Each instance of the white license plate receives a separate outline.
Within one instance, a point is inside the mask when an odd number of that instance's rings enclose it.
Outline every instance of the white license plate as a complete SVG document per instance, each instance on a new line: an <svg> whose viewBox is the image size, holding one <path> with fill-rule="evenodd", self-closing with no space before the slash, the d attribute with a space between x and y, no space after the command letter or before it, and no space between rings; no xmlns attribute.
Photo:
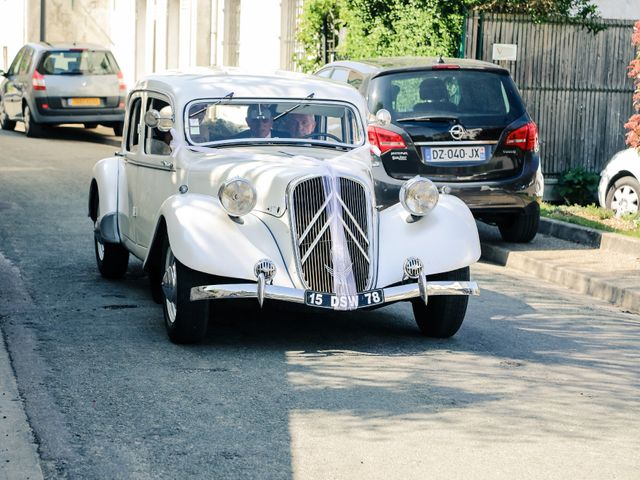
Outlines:
<svg viewBox="0 0 640 480"><path fill-rule="evenodd" d="M338 309L351 309L367 307L384 303L384 295L382 289L378 289L360 293L353 295L339 295L327 293L322 293L309 290L305 291L305 304L311 306L323 308Z"/></svg>
<svg viewBox="0 0 640 480"><path fill-rule="evenodd" d="M484 146L462 146L458 147L423 147L423 157L425 162L453 162L476 161L482 161L486 160L488 147Z"/></svg>

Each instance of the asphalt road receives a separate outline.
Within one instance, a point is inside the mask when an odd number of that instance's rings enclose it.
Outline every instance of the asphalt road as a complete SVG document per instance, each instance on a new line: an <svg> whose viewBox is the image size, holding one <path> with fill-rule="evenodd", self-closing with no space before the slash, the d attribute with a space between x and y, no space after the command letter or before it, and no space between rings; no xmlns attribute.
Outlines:
<svg viewBox="0 0 640 480"><path fill-rule="evenodd" d="M579 479L594 478L638 479L640 464L640 319L602 302L495 266L480 263L471 270L482 295L471 299L465 324L453 340L437 341L421 338L406 303L364 313L326 314L270 307L261 312L252 304L229 304L213 318L205 343L195 346L175 346L166 339L160 307L152 302L140 263L134 260L124 281L105 281L97 272L86 205L91 168L95 161L116 151L109 130L88 131L61 127L44 139L28 139L18 132L0 132L0 322L26 412L38 444L42 471L50 479L163 479L186 478L229 479Z"/></svg>

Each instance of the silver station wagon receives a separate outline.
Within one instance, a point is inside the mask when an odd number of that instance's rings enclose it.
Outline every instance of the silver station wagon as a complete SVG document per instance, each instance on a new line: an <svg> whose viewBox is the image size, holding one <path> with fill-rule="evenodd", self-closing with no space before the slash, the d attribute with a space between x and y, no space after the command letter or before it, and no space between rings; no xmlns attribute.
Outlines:
<svg viewBox="0 0 640 480"><path fill-rule="evenodd" d="M411 301L419 330L429 337L448 337L456 333L464 320L469 295L478 294L478 286L469 279L469 268L480 256L477 228L468 207L456 197L440 192L428 178L414 177L405 182L394 205L383 207L377 205L373 177L376 161L367 138L368 113L364 98L351 87L310 76L280 72L269 75L255 75L231 69L203 69L157 74L141 80L128 97L122 148L114 157L102 159L95 165L89 191L89 214L94 226L95 254L99 271L106 278L119 278L126 274L130 253L142 261L150 279L153 298L162 305L168 337L176 343L196 342L204 338L210 317L220 314L219 302L253 297L261 307L264 302L289 302L310 308L340 311L374 308L401 301Z"/></svg>
<svg viewBox="0 0 640 480"><path fill-rule="evenodd" d="M7 72L0 71L0 128L7 130L14 129L17 121L23 122L26 135L34 138L43 134L43 126L59 124L83 124L85 128L94 128L99 124L113 128L115 135L121 135L124 117L126 89L122 73L112 53L97 45L31 43L24 46L17 54Z"/></svg>

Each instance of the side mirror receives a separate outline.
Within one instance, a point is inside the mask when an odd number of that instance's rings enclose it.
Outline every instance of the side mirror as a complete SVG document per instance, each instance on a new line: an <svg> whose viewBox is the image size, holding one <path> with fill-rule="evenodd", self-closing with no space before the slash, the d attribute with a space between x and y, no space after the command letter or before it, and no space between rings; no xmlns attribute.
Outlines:
<svg viewBox="0 0 640 480"><path fill-rule="evenodd" d="M165 107L159 112L154 109L149 110L145 113L144 118L144 122L147 127L152 128L156 128L162 132L168 132L172 128L174 124L172 111L171 111L170 107Z"/></svg>

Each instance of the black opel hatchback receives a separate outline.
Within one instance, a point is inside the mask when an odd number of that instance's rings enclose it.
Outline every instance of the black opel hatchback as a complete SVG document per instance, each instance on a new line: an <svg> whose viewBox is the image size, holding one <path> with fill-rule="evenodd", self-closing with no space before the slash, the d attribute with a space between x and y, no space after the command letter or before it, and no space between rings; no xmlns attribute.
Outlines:
<svg viewBox="0 0 640 480"><path fill-rule="evenodd" d="M369 141L379 149L381 168L377 168L378 200L382 206L397 202L397 190L403 181L416 175L428 177L445 191L457 196L467 204L476 218L498 226L504 241L530 242L537 233L540 215L539 204L543 191L543 186L536 124L530 118L508 71L494 64L472 60L419 57L403 57L353 61L339 61L325 65L316 75L350 83L361 91L368 101L369 109L378 120L369 126Z"/></svg>

